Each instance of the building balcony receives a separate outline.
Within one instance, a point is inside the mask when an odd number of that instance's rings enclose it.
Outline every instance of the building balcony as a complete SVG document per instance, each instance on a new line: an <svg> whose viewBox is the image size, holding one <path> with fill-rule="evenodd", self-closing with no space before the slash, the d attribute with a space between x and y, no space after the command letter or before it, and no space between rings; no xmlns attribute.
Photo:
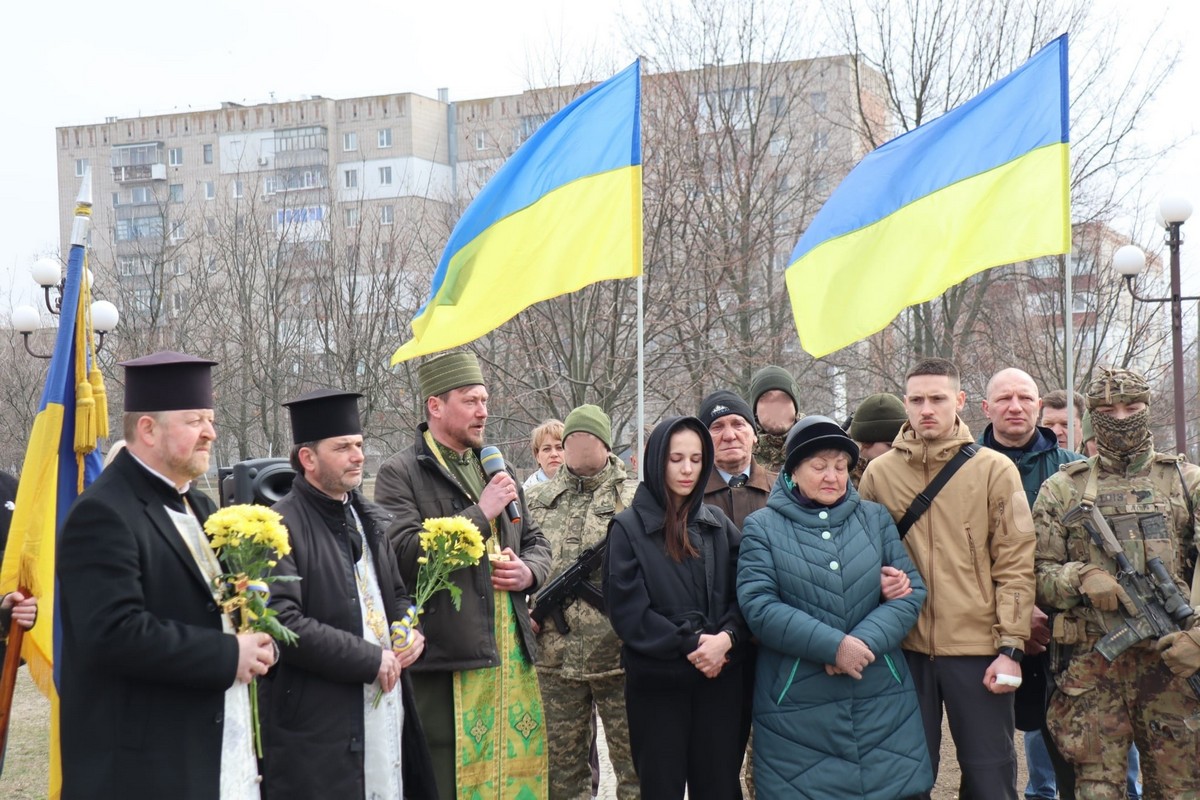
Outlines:
<svg viewBox="0 0 1200 800"><path fill-rule="evenodd" d="M112 174L114 182L121 184L166 180L167 176L165 163L154 163L152 164L143 164L116 166L112 166Z"/></svg>

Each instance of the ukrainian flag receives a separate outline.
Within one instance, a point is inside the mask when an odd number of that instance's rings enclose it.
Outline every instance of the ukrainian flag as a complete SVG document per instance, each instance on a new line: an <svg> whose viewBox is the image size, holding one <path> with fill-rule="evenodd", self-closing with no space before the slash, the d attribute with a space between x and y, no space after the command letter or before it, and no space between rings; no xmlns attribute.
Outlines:
<svg viewBox="0 0 1200 800"><path fill-rule="evenodd" d="M821 357L884 329L906 306L928 301L968 277L989 268L1070 250L1067 42L1066 33L1035 54L1025 65L956 109L881 146L857 165L823 206L794 249L786 279L801 344L812 356Z"/></svg>
<svg viewBox="0 0 1200 800"><path fill-rule="evenodd" d="M60 312L57 336L40 405L28 445L0 575L0 595L22 587L38 598L39 615L35 626L23 637L21 653L37 686L51 701L49 797L53 800L61 795L61 769L58 729L57 656L60 632L55 603L55 552L58 532L78 494L99 475L102 464L96 445L97 437L107 436L107 411L102 379L96 366L90 327L89 289L81 281L85 272L85 246L90 208L90 176L85 178L78 205Z"/></svg>
<svg viewBox="0 0 1200 800"><path fill-rule="evenodd" d="M597 281L638 276L642 270L642 191L639 62L590 90L557 113L512 155L469 205L452 232L434 276L430 295L412 322L413 337L393 354L392 365L418 356L443 351L472 341L495 329L532 304L581 289Z"/></svg>

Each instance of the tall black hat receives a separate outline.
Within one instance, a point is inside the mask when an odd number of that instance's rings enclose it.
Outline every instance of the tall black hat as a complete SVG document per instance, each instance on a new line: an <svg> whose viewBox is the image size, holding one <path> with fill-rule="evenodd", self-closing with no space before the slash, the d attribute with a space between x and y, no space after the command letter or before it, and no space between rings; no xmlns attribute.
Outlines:
<svg viewBox="0 0 1200 800"><path fill-rule="evenodd" d="M201 409L213 409L213 399L211 369L219 362L170 351L164 351L120 363L125 369L125 388L124 409L127 413Z"/></svg>
<svg viewBox="0 0 1200 800"><path fill-rule="evenodd" d="M325 388L309 392L283 404L289 410L292 432L293 443L297 445L334 437L361 434L362 430L357 401L361 394Z"/></svg>

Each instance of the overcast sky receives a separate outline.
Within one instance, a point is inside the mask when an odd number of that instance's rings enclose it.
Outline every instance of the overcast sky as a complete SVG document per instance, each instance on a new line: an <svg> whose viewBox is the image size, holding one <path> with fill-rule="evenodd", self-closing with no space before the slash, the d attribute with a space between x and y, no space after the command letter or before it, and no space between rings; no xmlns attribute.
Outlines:
<svg viewBox="0 0 1200 800"><path fill-rule="evenodd" d="M634 57L618 44L619 16L641 6L633 0L464 0L437 3L389 0L344 0L333 4L311 0L218 0L182 5L154 0L60 1L56 3L8 3L0 36L0 73L3 77L5 111L0 130L4 185L0 195L0 318L11 304L27 303L36 287L28 276L28 265L38 256L58 251L55 127L122 117L217 107L225 99L249 104L318 94L333 98L412 91L434 97L439 87L449 87L451 100L520 92L539 71L529 64L545 54L597 50L621 65ZM1134 41L1137 30L1170 16L1170 35L1185 43L1181 66L1165 85L1144 127L1162 141L1200 130L1200 27L1195 4L1143 0L1135 5L1137 16L1123 21ZM1200 205L1200 142L1193 140L1163 161L1156 176L1142 188L1146 203L1153 204L1163 191L1181 192ZM1103 0L1119 14L1132 15L1129 4ZM1200 252L1187 252L1183 260L1200 266Z"/></svg>

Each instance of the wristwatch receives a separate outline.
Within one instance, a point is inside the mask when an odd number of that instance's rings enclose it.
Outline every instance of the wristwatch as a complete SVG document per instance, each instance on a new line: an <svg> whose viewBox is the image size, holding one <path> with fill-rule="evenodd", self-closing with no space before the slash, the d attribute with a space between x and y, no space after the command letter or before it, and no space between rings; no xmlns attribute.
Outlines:
<svg viewBox="0 0 1200 800"><path fill-rule="evenodd" d="M736 646L738 639L736 632L731 628L726 628L723 632L727 634L729 637L733 646Z"/></svg>
<svg viewBox="0 0 1200 800"><path fill-rule="evenodd" d="M1002 647L998 649L998 654L1006 656L1020 664L1024 656L1023 650L1015 647Z"/></svg>

